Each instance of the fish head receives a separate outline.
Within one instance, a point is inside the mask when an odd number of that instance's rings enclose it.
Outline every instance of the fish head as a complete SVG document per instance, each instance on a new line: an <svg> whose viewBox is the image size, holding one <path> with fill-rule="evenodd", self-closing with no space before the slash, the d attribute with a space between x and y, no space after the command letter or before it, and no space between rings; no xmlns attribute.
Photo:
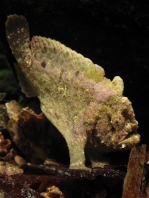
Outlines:
<svg viewBox="0 0 149 198"><path fill-rule="evenodd" d="M135 120L135 115L131 103L127 97L116 97L107 103L102 105L99 111L99 115L94 128L94 136L96 140L99 138L101 143L102 144L106 145L108 147L113 148L117 150L122 149L126 149L130 148L136 144L140 142L140 136L137 132L138 127L138 123L136 119Z"/></svg>

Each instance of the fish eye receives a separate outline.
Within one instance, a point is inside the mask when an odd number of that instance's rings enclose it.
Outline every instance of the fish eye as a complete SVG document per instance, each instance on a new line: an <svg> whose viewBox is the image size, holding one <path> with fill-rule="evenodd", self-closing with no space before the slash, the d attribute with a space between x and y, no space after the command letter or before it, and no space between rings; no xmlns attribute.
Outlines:
<svg viewBox="0 0 149 198"><path fill-rule="evenodd" d="M113 116L112 120L111 124L112 122L113 127L120 127L124 126L125 121L125 117L124 119L123 115L117 115Z"/></svg>
<svg viewBox="0 0 149 198"><path fill-rule="evenodd" d="M115 119L113 123L116 127L117 126L120 124L120 120L116 119L116 121Z"/></svg>

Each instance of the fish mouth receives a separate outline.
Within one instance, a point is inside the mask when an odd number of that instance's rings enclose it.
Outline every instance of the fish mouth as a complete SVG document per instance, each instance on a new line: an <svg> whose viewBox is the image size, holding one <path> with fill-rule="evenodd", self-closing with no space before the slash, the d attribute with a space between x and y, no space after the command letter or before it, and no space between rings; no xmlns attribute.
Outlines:
<svg viewBox="0 0 149 198"><path fill-rule="evenodd" d="M140 141L140 135L138 134L129 134L126 138L118 143L118 145L119 145L123 148L127 147L132 146L139 143Z"/></svg>

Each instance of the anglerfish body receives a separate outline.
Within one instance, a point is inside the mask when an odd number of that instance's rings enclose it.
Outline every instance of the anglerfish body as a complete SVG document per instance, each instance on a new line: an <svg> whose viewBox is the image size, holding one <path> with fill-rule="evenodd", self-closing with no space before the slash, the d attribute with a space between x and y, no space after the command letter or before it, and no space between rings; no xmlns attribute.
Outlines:
<svg viewBox="0 0 149 198"><path fill-rule="evenodd" d="M38 97L40 101L42 111L46 116L57 128L66 140L68 146L70 158L70 168L85 169L85 150L90 159L93 164L98 160L98 155L111 151L118 150L131 147L140 141L140 135L137 133L138 123L135 118L134 112L130 101L125 97L123 97L123 80L117 76L112 81L104 77L104 69L96 64L57 41L42 37L34 36L31 42L30 41L28 24L24 16L10 15L6 23L6 28L7 38L11 49L18 63L15 67L16 69L22 90L28 97Z"/></svg>

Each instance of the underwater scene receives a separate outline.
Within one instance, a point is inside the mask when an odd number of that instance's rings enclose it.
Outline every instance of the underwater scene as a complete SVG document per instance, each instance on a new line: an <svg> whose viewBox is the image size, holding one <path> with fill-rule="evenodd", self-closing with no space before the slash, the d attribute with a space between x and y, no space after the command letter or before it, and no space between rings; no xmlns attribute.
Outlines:
<svg viewBox="0 0 149 198"><path fill-rule="evenodd" d="M0 5L0 198L105 198L149 198L149 110L148 106L149 96L149 55L149 26L148 3L132 1L74 0L25 0L1 0Z"/></svg>

